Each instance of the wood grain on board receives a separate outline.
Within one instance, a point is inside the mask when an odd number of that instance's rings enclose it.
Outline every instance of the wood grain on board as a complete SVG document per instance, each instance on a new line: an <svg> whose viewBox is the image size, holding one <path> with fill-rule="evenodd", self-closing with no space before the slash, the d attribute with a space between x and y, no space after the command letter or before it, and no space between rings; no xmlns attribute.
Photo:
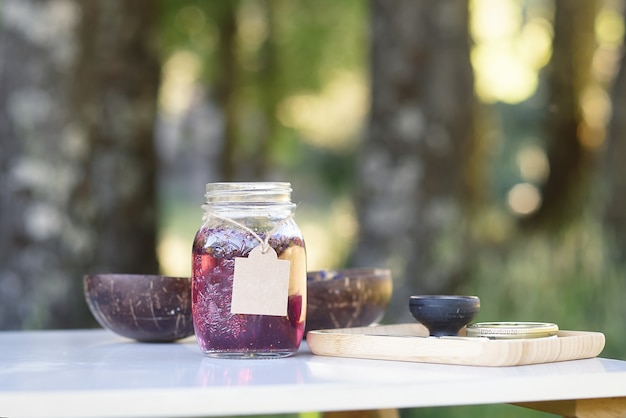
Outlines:
<svg viewBox="0 0 626 418"><path fill-rule="evenodd" d="M309 331L305 339L312 353L318 355L404 361L462 365L487 366L512 366L545 363L595 357L601 353L605 344L605 335L598 332L568 331L559 331L556 337L524 339L493 340L484 338L460 337L428 337L428 330L422 325L417 323L340 329Z"/></svg>

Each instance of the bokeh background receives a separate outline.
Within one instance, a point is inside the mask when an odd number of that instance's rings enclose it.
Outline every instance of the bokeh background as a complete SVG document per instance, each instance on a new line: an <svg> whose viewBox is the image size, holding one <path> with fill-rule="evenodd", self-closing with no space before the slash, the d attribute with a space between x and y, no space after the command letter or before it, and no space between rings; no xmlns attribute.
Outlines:
<svg viewBox="0 0 626 418"><path fill-rule="evenodd" d="M388 266L394 275L394 296L383 323L412 321L407 308L411 293L477 294L482 300L478 321L545 321L558 323L562 329L603 331L608 339L603 357L626 359L626 163L626 68L623 63L625 17L623 0L319 0L313 1L263 0L204 1L198 0L0 0L0 330L96 327L82 296L82 274L102 272L155 273L189 276L191 244L200 222L205 183L217 181L291 181L298 206L296 217L307 242L308 270L360 266ZM402 416L544 416L511 406L401 410Z"/></svg>

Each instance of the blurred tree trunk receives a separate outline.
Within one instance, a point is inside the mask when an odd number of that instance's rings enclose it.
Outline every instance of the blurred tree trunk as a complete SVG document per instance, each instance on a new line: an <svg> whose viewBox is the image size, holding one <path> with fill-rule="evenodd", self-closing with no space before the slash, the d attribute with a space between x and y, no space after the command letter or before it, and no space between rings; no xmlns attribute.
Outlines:
<svg viewBox="0 0 626 418"><path fill-rule="evenodd" d="M623 160L626 155L626 54L622 54L618 73L613 86L612 97L612 114L607 141L607 146L603 177L606 182L606 192L604 218L605 230L615 245L615 250L620 261L626 262L626 165ZM626 45L626 36L624 41Z"/></svg>
<svg viewBox="0 0 626 418"><path fill-rule="evenodd" d="M278 85L280 74L277 67L276 50L273 28L275 10L278 6L275 1L269 0L262 1L252 7L259 7L267 20L268 35L262 43L255 58L259 61L259 68L254 70L245 67L241 62L251 57L242 57L237 17L244 5L238 1L231 0L227 2L206 3L207 13L216 20L220 34L218 47L217 78L217 99L223 111L224 127L222 152L220 160L220 175L222 181L235 181L241 179L263 179L271 169L270 155L275 143L277 126L276 111L280 97L280 91ZM258 113L258 118L252 118L247 114L250 100L253 95L259 96L251 108ZM243 125L252 123L259 124L258 129L250 129Z"/></svg>
<svg viewBox="0 0 626 418"><path fill-rule="evenodd" d="M235 181L237 174L237 154L239 142L237 124L237 110L238 106L237 93L239 68L237 58L236 38L237 34L236 13L239 1L229 1L227 2L219 2L207 5L217 20L220 32L218 49L219 61L217 88L218 101L223 110L224 127L223 150L220 162L221 181Z"/></svg>
<svg viewBox="0 0 626 418"><path fill-rule="evenodd" d="M51 1L5 0L0 5L0 251L0 328L4 329L87 326L94 323L82 295L82 276L86 273L103 272L156 273L158 268L155 252L156 236L155 160L152 142L159 69L152 31L155 17L153 3L148 0Z"/></svg>
<svg viewBox="0 0 626 418"><path fill-rule="evenodd" d="M387 314L392 317L409 319L407 296L418 293L452 293L464 279L467 249L463 206L467 190L465 171L473 134L474 95L468 29L468 2L449 0L434 2L426 0L373 0L371 10L373 45L371 59L372 99L369 132L359 160L359 193L357 199L360 234L353 258L354 265L390 267L394 275L394 297Z"/></svg>
<svg viewBox="0 0 626 418"><path fill-rule="evenodd" d="M253 161L255 168L255 177L261 179L267 178L272 172L272 155L278 141L279 124L277 117L278 109L284 90L280 85L281 71L278 60L278 47L274 32L277 10L281 4L275 0L266 0L265 5L269 32L267 38L263 43L260 52L261 68L259 72L260 106L263 113L263 127L259 141L258 154Z"/></svg>
<svg viewBox="0 0 626 418"><path fill-rule="evenodd" d="M557 0L555 12L553 54L548 68L549 114L546 127L548 142L547 151L550 169L548 178L542 189L542 203L538 211L523 221L523 225L542 230L554 231L566 226L581 216L586 209L597 151L594 145L602 142L593 136L600 134L586 124L581 105L581 100L585 90L591 83L591 67L593 55L596 47L594 24L598 6L596 0L588 0L577 2L566 0Z"/></svg>

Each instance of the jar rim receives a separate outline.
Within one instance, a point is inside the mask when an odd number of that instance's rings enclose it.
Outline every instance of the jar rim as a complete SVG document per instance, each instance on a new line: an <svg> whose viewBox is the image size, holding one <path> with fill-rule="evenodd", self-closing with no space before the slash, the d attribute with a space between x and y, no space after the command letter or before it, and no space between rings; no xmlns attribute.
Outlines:
<svg viewBox="0 0 626 418"><path fill-rule="evenodd" d="M262 191L286 192L290 193L292 190L290 182L215 182L206 184L206 193L213 192L264 192Z"/></svg>
<svg viewBox="0 0 626 418"><path fill-rule="evenodd" d="M206 184L205 198L207 203L217 203L250 202L259 203L263 202L270 203L275 203L290 204L292 188L290 182L218 182Z"/></svg>

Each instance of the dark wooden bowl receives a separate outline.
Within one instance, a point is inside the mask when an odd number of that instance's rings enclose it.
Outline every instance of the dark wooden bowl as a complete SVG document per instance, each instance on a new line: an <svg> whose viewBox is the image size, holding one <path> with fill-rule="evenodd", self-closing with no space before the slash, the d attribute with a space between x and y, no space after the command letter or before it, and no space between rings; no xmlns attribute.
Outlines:
<svg viewBox="0 0 626 418"><path fill-rule="evenodd" d="M194 334L191 312L191 290L190 279L186 278L153 275L111 274L85 275L83 279L85 297L92 314L101 326L127 338L148 342L164 342L178 340Z"/></svg>
<svg viewBox="0 0 626 418"><path fill-rule="evenodd" d="M315 271L307 273L307 312L305 334L310 330L329 329L368 326L373 324L381 319L389 303L392 292L392 278L390 270L377 268L347 268L349 269Z"/></svg>
<svg viewBox="0 0 626 418"><path fill-rule="evenodd" d="M428 328L431 336L456 336L462 328L470 322L480 310L480 299L475 296L433 295L420 295L416 296L411 296L409 307L412 314L416 320Z"/></svg>

